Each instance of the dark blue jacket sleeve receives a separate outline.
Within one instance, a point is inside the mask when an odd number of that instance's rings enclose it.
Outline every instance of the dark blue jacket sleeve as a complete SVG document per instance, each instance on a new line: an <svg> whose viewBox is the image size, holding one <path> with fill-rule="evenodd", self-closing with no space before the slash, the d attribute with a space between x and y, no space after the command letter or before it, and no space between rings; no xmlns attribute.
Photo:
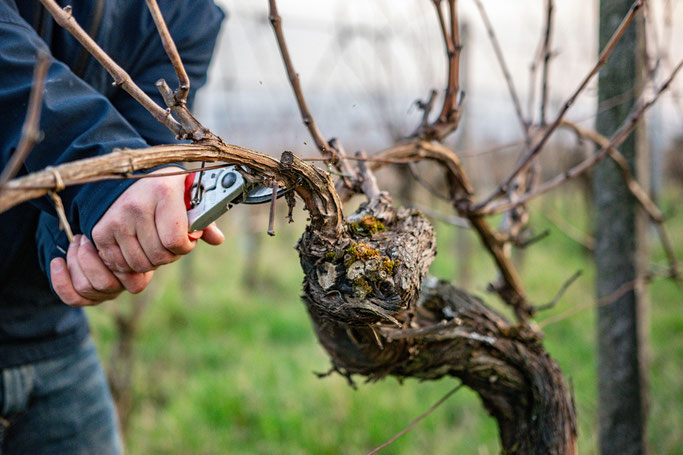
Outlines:
<svg viewBox="0 0 683 455"><path fill-rule="evenodd" d="M161 0L159 6L179 53L191 83L191 89L187 103L192 106L193 99L198 89L205 84L209 65L224 14L211 0L193 0L189 1ZM144 1L138 1L131 4L116 21L122 24L135 24L134 28L140 37L134 40L112 37L109 48L104 48L131 76L138 86L160 105L165 105L155 85L158 80L163 78L173 90L178 84L174 70L166 54L154 23ZM174 138L171 132L161 124L153 120L148 112L128 94L120 90L110 97L113 104L148 143L153 145L173 142ZM120 29L114 27L112 33L120 33Z"/></svg>
<svg viewBox="0 0 683 455"><path fill-rule="evenodd" d="M40 123L44 138L28 156L22 173L37 171L48 166L111 152L116 147L140 148L146 146L145 141L106 98L73 74L66 65L53 59L46 80ZM0 117L3 121L3 133L0 137L0 165L5 166L19 141L32 82L33 72L38 52L49 53L47 46L27 23L5 1L0 1L0 96ZM116 197L132 182L122 181L109 181L68 188L60 193L70 223L76 231L89 234L92 228ZM54 214L51 202L45 197L31 202L43 210Z"/></svg>

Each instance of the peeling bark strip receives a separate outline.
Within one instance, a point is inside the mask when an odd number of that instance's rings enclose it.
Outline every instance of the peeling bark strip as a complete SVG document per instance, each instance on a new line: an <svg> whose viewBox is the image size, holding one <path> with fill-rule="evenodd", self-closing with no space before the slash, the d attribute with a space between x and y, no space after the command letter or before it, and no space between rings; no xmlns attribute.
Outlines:
<svg viewBox="0 0 683 455"><path fill-rule="evenodd" d="M431 279L423 286L422 282L436 253L434 233L430 224L419 212L393 209L387 195L383 193L365 204L345 222L339 239L326 238L309 227L297 244L304 273L304 300L319 340L331 356L335 370L348 377L355 373L376 381L389 375L433 380L448 376L457 377L479 394L485 406L498 422L504 454L576 454L576 417L573 403L559 368L543 349L539 335L530 329L512 325L482 304L480 300L446 283Z"/></svg>

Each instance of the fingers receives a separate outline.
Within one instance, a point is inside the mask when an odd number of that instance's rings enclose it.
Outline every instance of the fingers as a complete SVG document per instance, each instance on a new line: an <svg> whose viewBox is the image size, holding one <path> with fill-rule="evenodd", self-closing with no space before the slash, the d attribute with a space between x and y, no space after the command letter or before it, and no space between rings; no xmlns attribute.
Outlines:
<svg viewBox="0 0 683 455"><path fill-rule="evenodd" d="M211 223L208 227L203 230L202 240L207 243L214 246L222 244L225 239L224 235L221 231L216 225L215 223Z"/></svg>
<svg viewBox="0 0 683 455"><path fill-rule="evenodd" d="M114 274L119 281L120 281L127 291L133 294L139 293L147 287L151 280L154 272L150 271L151 272L139 273L134 272L132 273L128 273L114 272Z"/></svg>
<svg viewBox="0 0 683 455"><path fill-rule="evenodd" d="M147 259L155 268L159 266L167 264L176 261L180 256L165 248L160 239L153 218L153 213L150 216L140 220L136 225L137 238Z"/></svg>
<svg viewBox="0 0 683 455"><path fill-rule="evenodd" d="M137 236L118 233L115 236L117 243L124 258L129 267L128 269L120 271L127 272L132 272L143 273L152 270L156 268L148 258L139 241Z"/></svg>
<svg viewBox="0 0 683 455"><path fill-rule="evenodd" d="M76 258L78 263L85 276L93 289L105 295L117 295L123 290L123 286L101 259L94 246L86 236L80 234L80 242Z"/></svg>
<svg viewBox="0 0 683 455"><path fill-rule="evenodd" d="M118 244L115 237L116 228L106 223L105 224L104 219L92 229L92 238L99 255L107 267L112 271L125 272L131 272L132 270L130 266L126 261Z"/></svg>
<svg viewBox="0 0 683 455"><path fill-rule="evenodd" d="M153 275L152 271L142 273L134 272L111 272L100 259L94 246L85 236L77 236L81 238L78 250L78 262L85 276L94 288L102 293L103 300L111 299L119 295L124 289L131 293L136 294L145 289L150 282Z"/></svg>
<svg viewBox="0 0 683 455"><path fill-rule="evenodd" d="M112 273L102 261L91 242L82 235L78 235L70 245L67 254L67 259L57 258L50 262L51 277L54 290L64 303L74 306L83 306L94 305L106 300L114 299L125 289L132 293L138 293L145 289L151 280L154 272L140 273Z"/></svg>
<svg viewBox="0 0 683 455"><path fill-rule="evenodd" d="M84 236L78 234L68 249L66 262L72 287L79 296L89 301L95 303L113 299L122 292L123 287L103 263L94 248L88 248L89 242L86 238L84 247ZM94 304L80 302L78 304Z"/></svg>
<svg viewBox="0 0 683 455"><path fill-rule="evenodd" d="M181 197L172 197L170 194L168 198L159 200L156 207L154 219L159 238L163 246L168 250L178 255L182 255L187 254L193 250L196 245L196 240L188 238L188 231L187 212L183 201Z"/></svg>
<svg viewBox="0 0 683 455"><path fill-rule="evenodd" d="M84 298L77 293L73 286L66 262L63 258L54 258L50 264L50 270L52 285L54 290L62 301L68 305L77 306L95 305L98 302Z"/></svg>

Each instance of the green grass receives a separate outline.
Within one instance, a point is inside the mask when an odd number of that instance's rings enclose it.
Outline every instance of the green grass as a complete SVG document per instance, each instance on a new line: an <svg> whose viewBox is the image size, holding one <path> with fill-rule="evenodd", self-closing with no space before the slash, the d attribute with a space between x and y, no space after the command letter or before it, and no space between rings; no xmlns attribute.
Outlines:
<svg viewBox="0 0 683 455"><path fill-rule="evenodd" d="M126 442L128 453L212 454L217 453L262 454L361 454L378 445L395 434L458 383L454 380L421 383L410 379L402 385L392 378L373 384L361 384L355 392L339 375L318 379L313 373L327 370L330 362L315 338L299 295L302 276L294 246L306 216L300 212L294 225L279 224L276 238L265 236L267 213L261 213L261 250L258 254L259 277L255 286L244 285L244 270L248 257L244 245L246 208L238 208L221 221L228 240L220 249L202 245L192 257L196 300L184 300L183 267L176 263L160 271L147 295L153 301L142 321L137 342L134 387L136 404ZM680 363L683 358L681 291L668 281L657 281L650 286L651 402L649 437L652 453L675 453L683 444L683 376ZM390 454L433 453L498 454L497 428L473 392L463 388L411 431L381 453ZM538 214L531 219L537 232L550 227L552 235L526 251L521 267L524 283L534 303L550 301L564 281L580 268L584 273L554 308L538 316L539 321L593 299L593 267L586 251ZM574 387L579 419L579 447L582 454L596 453L596 406L595 313L588 309L547 327L545 345ZM486 283L496 276L489 258L477 245L474 235L437 223L439 252L431 273L442 278L457 278L463 260L470 279L467 288L498 307L495 298L485 294ZM579 197L548 198L535 211L550 212L587 231L588 220ZM95 336L106 364L115 334L108 310L101 307L89 310ZM679 257L683 257L683 215L678 213L667 223ZM472 245L472 253L465 259L456 251L456 237L464 235ZM655 236L651 241L653 262L665 262ZM105 305L126 306L126 298ZM673 197L664 207L675 207Z"/></svg>

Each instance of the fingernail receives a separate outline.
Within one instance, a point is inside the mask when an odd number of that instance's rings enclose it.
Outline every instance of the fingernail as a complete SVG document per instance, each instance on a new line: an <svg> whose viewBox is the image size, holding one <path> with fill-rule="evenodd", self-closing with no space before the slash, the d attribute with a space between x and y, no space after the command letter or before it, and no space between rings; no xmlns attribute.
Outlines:
<svg viewBox="0 0 683 455"><path fill-rule="evenodd" d="M58 273L62 271L63 269L63 265L62 261L58 260L58 258L54 258L50 263L50 266L52 273Z"/></svg>
<svg viewBox="0 0 683 455"><path fill-rule="evenodd" d="M82 246L87 243L87 239L85 235L80 235L80 246Z"/></svg>

